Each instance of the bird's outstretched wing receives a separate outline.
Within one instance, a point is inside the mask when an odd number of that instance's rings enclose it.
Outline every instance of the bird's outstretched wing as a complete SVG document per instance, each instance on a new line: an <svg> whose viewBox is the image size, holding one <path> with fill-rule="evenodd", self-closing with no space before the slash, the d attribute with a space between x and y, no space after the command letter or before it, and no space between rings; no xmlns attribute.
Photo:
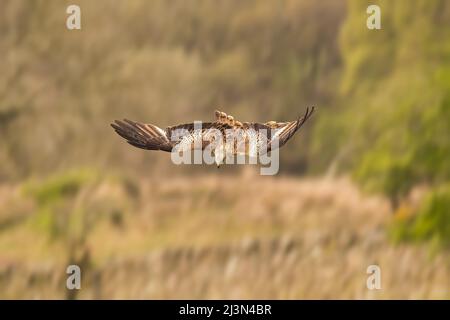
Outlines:
<svg viewBox="0 0 450 320"><path fill-rule="evenodd" d="M308 108L307 109L304 115L295 121L287 122L277 122L271 121L264 124L270 127L275 132L271 135L270 140L267 144L267 151L273 150L271 149L275 148L279 148L283 146L300 128L306 121L310 118L314 111L314 107Z"/></svg>
<svg viewBox="0 0 450 320"><path fill-rule="evenodd" d="M214 140L214 130L218 130L223 131L232 127L226 123L212 122L201 123L201 127L197 128L195 123L189 123L172 126L163 129L151 124L145 124L125 119L123 121L117 120L111 124L117 134L126 139L129 144L142 149L151 150L160 150L168 152L173 151L175 146L177 151L187 151L199 148L203 149Z"/></svg>
<svg viewBox="0 0 450 320"><path fill-rule="evenodd" d="M172 152L173 144L167 135L167 131L151 124L145 124L125 119L123 121L117 120L111 125L120 136L127 140L128 143L139 148L149 150L160 150L168 152Z"/></svg>
<svg viewBox="0 0 450 320"><path fill-rule="evenodd" d="M195 123L190 123L173 126L163 129L151 124L145 124L125 119L122 121L117 120L111 125L118 134L125 139L130 144L136 147L148 150L159 150L170 152L174 150L181 151L187 151L199 148L204 149L209 145L219 139L226 139L230 134L240 142L234 145L234 149L232 153L239 154L257 153L255 152L265 145L267 151L283 146L298 130L309 118L314 111L314 107L307 109L305 114L296 121L286 122L279 122L271 121L266 123L246 122L242 123L236 120L231 116L216 110L216 120L212 122L201 123L201 127L197 127ZM217 132L221 133L223 137L217 137Z"/></svg>

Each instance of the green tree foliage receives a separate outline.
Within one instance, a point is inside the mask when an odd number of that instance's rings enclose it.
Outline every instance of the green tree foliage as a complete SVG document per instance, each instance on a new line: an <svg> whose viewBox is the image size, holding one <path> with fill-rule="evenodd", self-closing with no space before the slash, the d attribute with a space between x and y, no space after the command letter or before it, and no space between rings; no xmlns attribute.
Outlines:
<svg viewBox="0 0 450 320"><path fill-rule="evenodd" d="M450 19L450 2L438 1L349 1L347 18L341 32L340 45L344 64L337 105L332 107L337 112L330 112L321 118L315 130L314 159L322 157L317 163L317 167L323 169L332 164L343 172L351 172L356 180L367 190L383 193L391 199L394 208L399 206L414 185L418 184L431 186L431 194L420 209L412 209L414 218L394 224L392 231L395 240L432 240L440 244L448 245L450 234L450 207L448 189L450 174L450 31L447 24ZM381 9L382 30L370 30L365 27L367 16L365 8L370 4L378 4Z"/></svg>
<svg viewBox="0 0 450 320"><path fill-rule="evenodd" d="M365 10L370 2L350 1L348 15L341 36L342 57L345 65L342 76L339 105L334 112L322 118L317 130L316 153L324 151L323 165L328 165L337 154L341 170L353 172L356 179L370 190L383 192L395 200L407 193L414 184L421 183L438 184L450 178L450 168L448 157L450 150L450 80L450 31L447 25L450 18L450 5L445 1L395 1L378 1L382 14L382 30L370 30L365 27L367 15Z"/></svg>

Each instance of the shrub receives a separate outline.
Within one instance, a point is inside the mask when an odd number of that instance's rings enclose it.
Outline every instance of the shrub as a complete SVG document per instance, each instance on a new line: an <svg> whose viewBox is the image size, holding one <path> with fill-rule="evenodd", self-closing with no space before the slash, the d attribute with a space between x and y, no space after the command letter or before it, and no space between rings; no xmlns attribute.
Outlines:
<svg viewBox="0 0 450 320"><path fill-rule="evenodd" d="M399 215L391 227L390 231L394 241L398 242L405 241L417 242L428 241L439 247L450 248L450 184L447 184L431 191L425 199L420 207L414 215ZM400 208L398 212L402 210Z"/></svg>

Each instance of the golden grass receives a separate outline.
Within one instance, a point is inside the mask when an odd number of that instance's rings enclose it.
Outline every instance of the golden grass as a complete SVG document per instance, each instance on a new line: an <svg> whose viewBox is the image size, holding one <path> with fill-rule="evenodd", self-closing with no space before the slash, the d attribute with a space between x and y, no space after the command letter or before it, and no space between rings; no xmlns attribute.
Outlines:
<svg viewBox="0 0 450 320"><path fill-rule="evenodd" d="M425 246L393 246L387 239L385 225L393 218L388 202L383 198L364 195L347 179L304 179L258 176L250 169L240 176L207 176L191 178L163 179L153 178L136 182L137 194L127 192L124 184L108 180L97 185L86 200L92 210L104 210L105 202L112 213L94 221L84 244L89 256L89 262L83 266L82 288L78 293L78 298L147 298L151 299L172 298L222 298L226 299L273 298L301 299L306 298L356 298L361 299L422 298L449 299L450 261L448 251L431 255ZM30 226L28 219L0 231L0 298L64 298L68 295L64 288L66 279L67 249L64 240L50 241L45 233ZM19 197L12 186L3 186L0 197L9 199L9 204L0 206L0 218L28 210L27 215L34 215L33 206ZM377 263L382 269L382 290L372 292L366 288L366 267Z"/></svg>

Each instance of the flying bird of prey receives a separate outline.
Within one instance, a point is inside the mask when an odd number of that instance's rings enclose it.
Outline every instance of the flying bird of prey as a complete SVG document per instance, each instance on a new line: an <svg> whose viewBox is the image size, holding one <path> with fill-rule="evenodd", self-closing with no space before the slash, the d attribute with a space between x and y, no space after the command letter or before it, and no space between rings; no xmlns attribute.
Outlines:
<svg viewBox="0 0 450 320"><path fill-rule="evenodd" d="M240 155L257 156L281 147L289 140L310 117L314 111L314 107L306 109L305 114L296 120L287 122L281 122L271 121L264 123L236 121L233 116L220 111L215 110L215 121L203 123L189 123L172 126L163 129L152 124L146 124L124 119L123 121L117 120L111 125L118 134L130 144L138 148L149 150L159 150L169 152L188 152L195 149L203 149L213 146L212 151L215 161L218 167L222 164L227 156Z"/></svg>

